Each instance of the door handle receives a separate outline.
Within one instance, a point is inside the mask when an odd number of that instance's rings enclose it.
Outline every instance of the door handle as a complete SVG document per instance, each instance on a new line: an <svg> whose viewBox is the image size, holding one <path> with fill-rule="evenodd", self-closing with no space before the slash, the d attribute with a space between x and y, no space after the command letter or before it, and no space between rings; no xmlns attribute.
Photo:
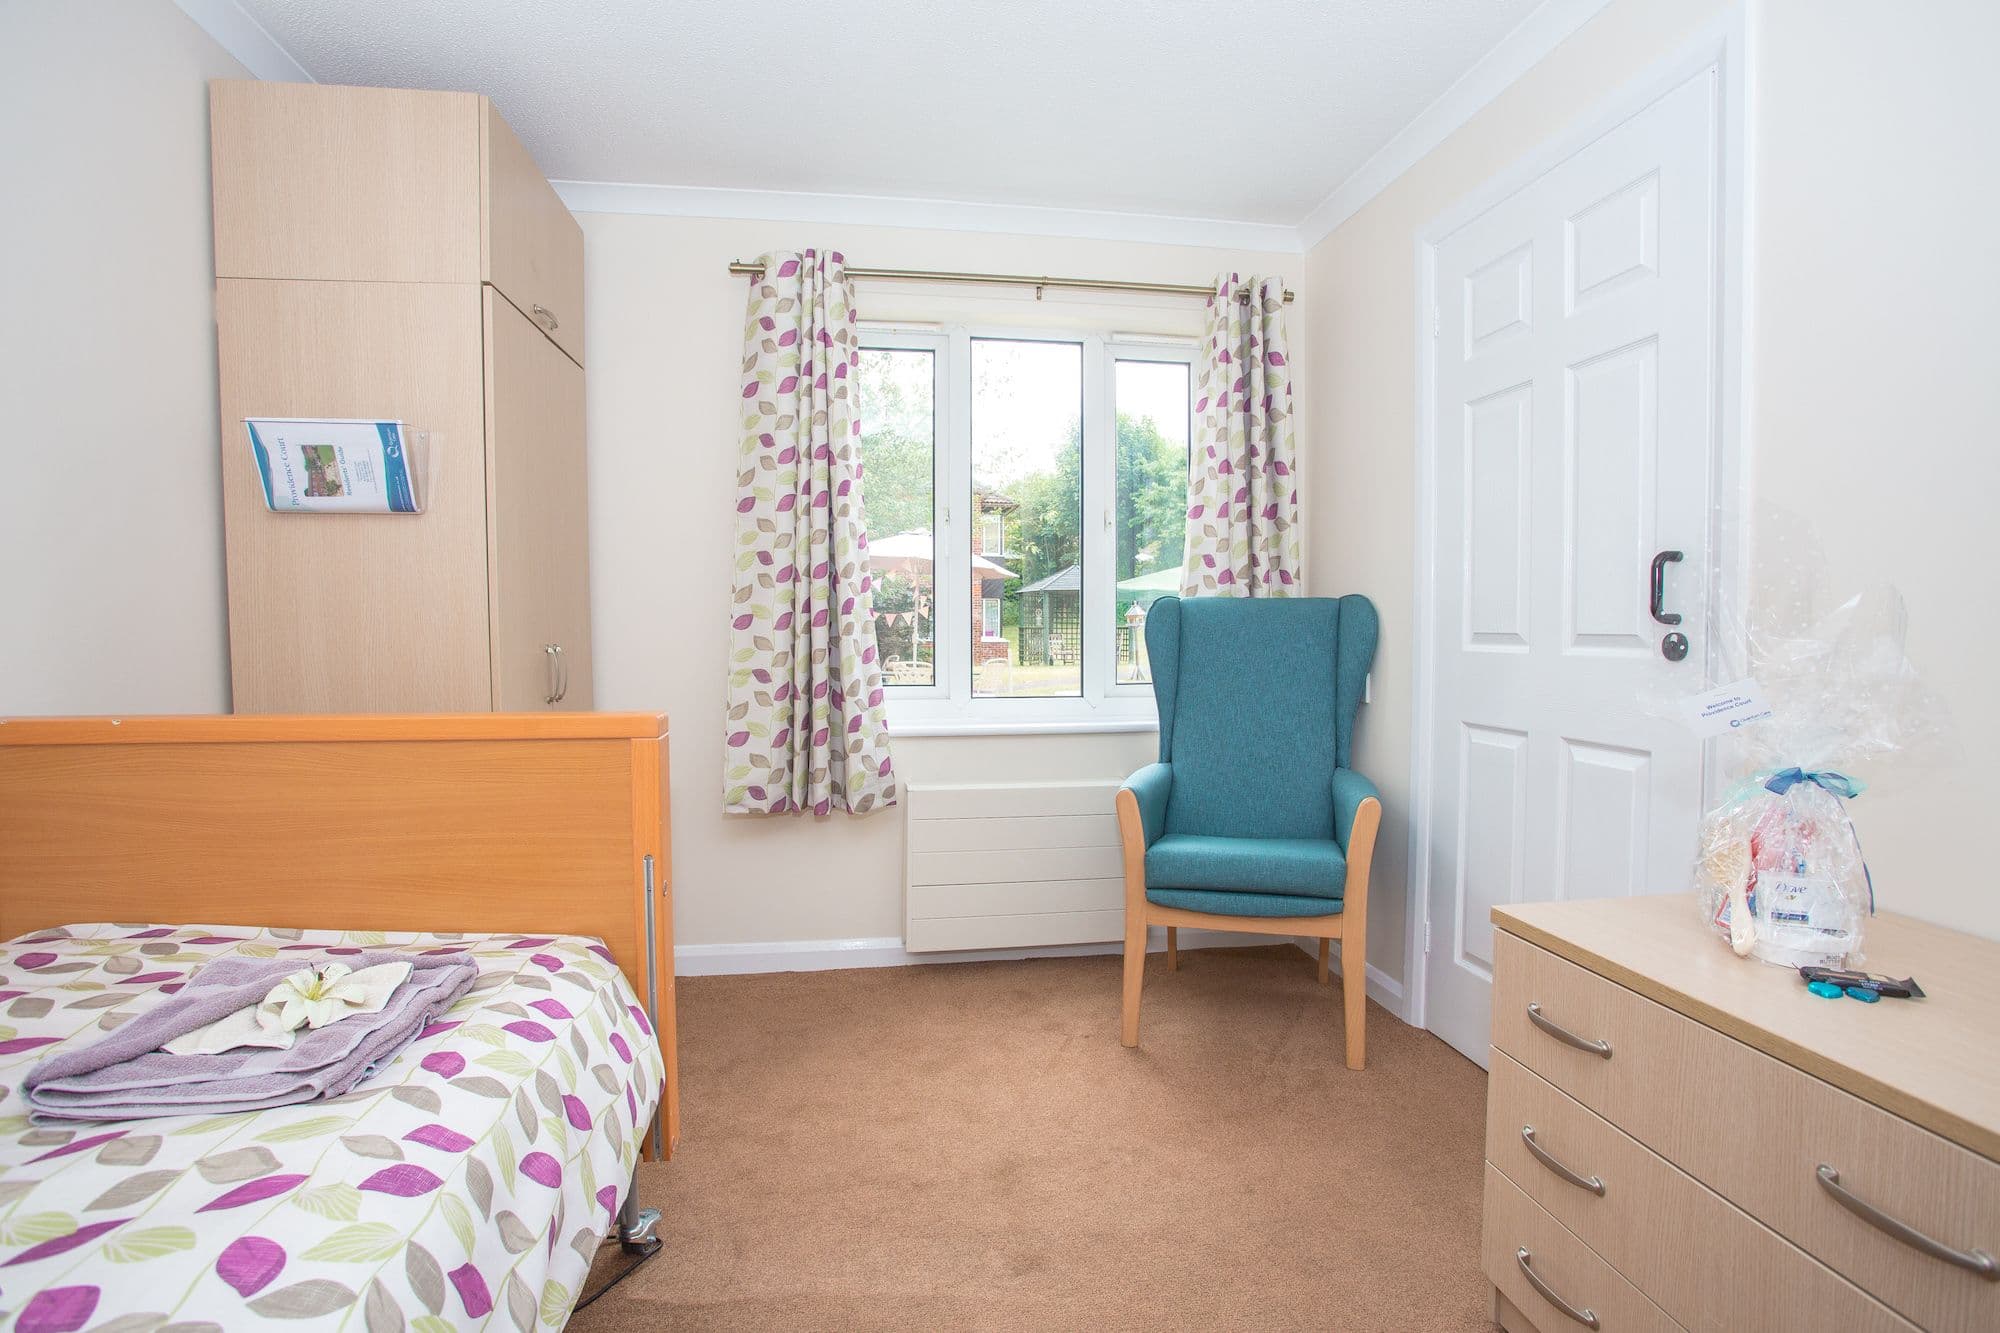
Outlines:
<svg viewBox="0 0 2000 1333"><path fill-rule="evenodd" d="M1650 570L1650 612L1656 622L1666 625L1679 625L1683 618L1679 612L1668 612L1664 610L1664 566L1670 562L1681 562L1684 558L1684 552L1677 550L1662 550L1652 558Z"/></svg>

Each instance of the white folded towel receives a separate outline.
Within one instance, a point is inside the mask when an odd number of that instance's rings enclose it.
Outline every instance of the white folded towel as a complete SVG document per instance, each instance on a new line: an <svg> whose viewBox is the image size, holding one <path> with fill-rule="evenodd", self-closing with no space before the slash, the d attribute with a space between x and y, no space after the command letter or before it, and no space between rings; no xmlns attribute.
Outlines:
<svg viewBox="0 0 2000 1333"><path fill-rule="evenodd" d="M172 1040L160 1049L174 1055L213 1054L249 1047L289 1049L300 1029L322 1027L350 1016L380 1012L413 970L409 962L398 962L365 967L357 971L339 962L299 970L272 987L260 1002Z"/></svg>

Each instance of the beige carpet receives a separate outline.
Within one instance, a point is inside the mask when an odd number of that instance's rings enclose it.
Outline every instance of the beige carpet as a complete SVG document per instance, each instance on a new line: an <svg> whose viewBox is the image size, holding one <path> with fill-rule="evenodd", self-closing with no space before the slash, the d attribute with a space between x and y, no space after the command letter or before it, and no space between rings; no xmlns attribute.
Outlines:
<svg viewBox="0 0 2000 1333"><path fill-rule="evenodd" d="M665 1209L665 1252L573 1320L579 1333L687 1328L1174 1328L1451 1329L1484 1327L1484 1286L1477 1268L1485 1074L1442 1043L1370 1007L1368 1071L1344 1069L1338 985L1318 987L1311 959L1289 947L1187 952L1177 974L1150 958L1139 1052L1118 1045L1119 959L1099 957L681 980L684 1131L675 1160L642 1170L642 1198ZM614 1247L599 1264L594 1283L620 1264Z"/></svg>

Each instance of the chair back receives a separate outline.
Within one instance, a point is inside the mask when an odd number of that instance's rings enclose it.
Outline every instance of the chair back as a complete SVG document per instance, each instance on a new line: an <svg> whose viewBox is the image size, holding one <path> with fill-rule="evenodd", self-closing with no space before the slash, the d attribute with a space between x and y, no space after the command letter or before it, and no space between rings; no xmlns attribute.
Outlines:
<svg viewBox="0 0 2000 1333"><path fill-rule="evenodd" d="M1333 838L1332 772L1350 765L1355 714L1377 645L1378 619L1373 603L1360 594L1335 598L1160 598L1148 610L1145 634L1159 716L1159 759L1174 766L1165 827L1169 833L1243 837Z"/></svg>

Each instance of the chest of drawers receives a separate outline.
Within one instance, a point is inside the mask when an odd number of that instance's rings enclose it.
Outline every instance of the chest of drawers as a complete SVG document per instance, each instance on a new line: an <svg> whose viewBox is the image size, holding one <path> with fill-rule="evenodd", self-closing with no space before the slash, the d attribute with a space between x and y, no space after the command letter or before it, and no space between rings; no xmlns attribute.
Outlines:
<svg viewBox="0 0 2000 1333"><path fill-rule="evenodd" d="M1497 907L1482 1259L1498 1322L1509 1330L1589 1328L1891 1330L2000 1328L2000 945L1885 913L1871 924L1867 967L1919 978L1927 999L1869 1004L1811 996L1793 971L1738 958L1702 928L1686 895Z"/></svg>

